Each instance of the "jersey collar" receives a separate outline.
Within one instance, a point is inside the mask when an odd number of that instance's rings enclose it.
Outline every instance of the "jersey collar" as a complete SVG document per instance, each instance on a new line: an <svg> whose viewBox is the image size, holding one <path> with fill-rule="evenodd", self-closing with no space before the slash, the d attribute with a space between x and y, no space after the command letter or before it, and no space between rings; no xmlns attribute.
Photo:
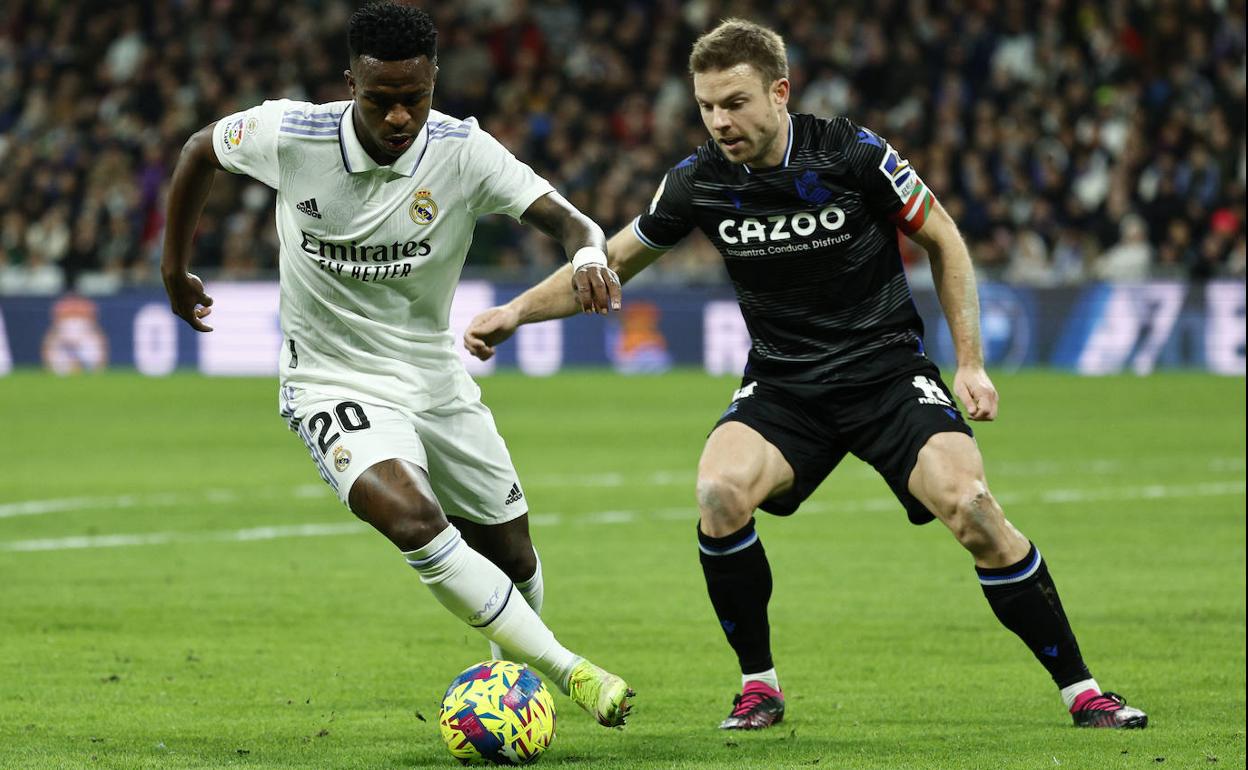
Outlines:
<svg viewBox="0 0 1248 770"><path fill-rule="evenodd" d="M370 157L363 147L355 131L352 117L353 103L343 112L339 126L339 138L342 157L345 169L351 173L361 173L387 167L396 174L409 177L413 176L427 148L428 138L427 124L423 126L410 147L389 166L381 166Z"/></svg>
<svg viewBox="0 0 1248 770"><path fill-rule="evenodd" d="M794 124L791 114L786 113L788 120L788 129L787 144L785 152L780 168L788 168L794 144ZM743 163L741 165L747 175L753 173L747 164Z"/></svg>

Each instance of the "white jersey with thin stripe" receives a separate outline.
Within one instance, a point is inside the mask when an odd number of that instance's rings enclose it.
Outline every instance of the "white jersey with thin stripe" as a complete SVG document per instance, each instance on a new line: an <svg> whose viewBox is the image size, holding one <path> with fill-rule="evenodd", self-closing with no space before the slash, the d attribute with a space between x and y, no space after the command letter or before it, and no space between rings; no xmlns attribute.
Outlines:
<svg viewBox="0 0 1248 770"><path fill-rule="evenodd" d="M285 340L280 361L282 383L346 398L376 399L418 411L445 403L462 393L480 395L456 353L449 325L451 303L479 215L503 212L518 219L535 200L554 189L470 119L460 120L434 110L411 146L391 166L378 166L365 152L352 125L352 101L323 104L278 100L221 119L212 134L217 157L227 170L251 176L277 190L276 221L280 242L280 319Z"/></svg>

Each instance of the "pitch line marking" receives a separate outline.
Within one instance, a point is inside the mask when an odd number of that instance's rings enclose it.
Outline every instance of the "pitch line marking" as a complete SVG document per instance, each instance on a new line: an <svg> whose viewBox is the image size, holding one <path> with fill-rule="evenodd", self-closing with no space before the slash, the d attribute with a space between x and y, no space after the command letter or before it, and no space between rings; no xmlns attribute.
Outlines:
<svg viewBox="0 0 1248 770"><path fill-rule="evenodd" d="M361 522L336 523L257 527L245 529L210 532L162 532L139 534L124 534L25 540L0 543L0 550L33 552L38 551L55 551L94 548L212 542L244 542L296 537L334 536L365 533L372 530Z"/></svg>
<svg viewBox="0 0 1248 770"><path fill-rule="evenodd" d="M298 485L284 493L278 493L269 488L236 489L218 488L188 492L167 492L110 496L40 499L0 503L0 519L95 509L191 504L207 502L227 503L247 499L307 499L332 498L332 493L322 484L310 483ZM634 477L619 473L581 474L540 474L524 478L526 488L569 487L614 488L632 485L665 486L693 485L695 478L693 471L657 471ZM1025 461L994 464L989 467L989 475L1057 475L1077 467L1087 472L1106 473L1139 468L1140 462L1167 459L1158 457L1132 461L1105 459L1078 464L1055 461ZM1203 466L1213 472L1232 472L1245 470L1244 457L1211 457ZM875 471L865 465L855 465L844 469L847 475L866 478L875 476ZM1056 489L1051 494L1059 498L1065 492ZM1043 502L1063 502L1059 499L1044 499Z"/></svg>
<svg viewBox="0 0 1248 770"><path fill-rule="evenodd" d="M97 548L209 542L246 542L298 537L316 537L360 534L373 531L361 522L342 522L268 526L209 532L166 532L81 536L35 539L0 542L0 551L19 552L55 551ZM1156 485L1110 488L1058 489L1030 495L1017 493L998 496L1004 505L1036 503L1047 504L1065 504L1086 502L1229 496L1242 496L1245 491L1244 479L1231 482L1206 482L1182 485ZM694 517L694 506L645 510L607 510L571 516L554 512L530 515L530 523L535 526L552 526L562 524L578 524L592 526L631 523L641 519L679 520ZM899 503L891 496L852 501L806 503L801 509L806 513L853 513L896 509Z"/></svg>
<svg viewBox="0 0 1248 770"><path fill-rule="evenodd" d="M294 487L281 494L270 490L258 490L215 488L186 493L165 492L149 494L128 494L113 496L56 498L31 500L0 503L0 519L16 517L98 509L114 509L151 506L174 506L182 504L209 503L232 503L244 499L288 499L292 497L300 499L332 497L332 493L322 484L302 484Z"/></svg>

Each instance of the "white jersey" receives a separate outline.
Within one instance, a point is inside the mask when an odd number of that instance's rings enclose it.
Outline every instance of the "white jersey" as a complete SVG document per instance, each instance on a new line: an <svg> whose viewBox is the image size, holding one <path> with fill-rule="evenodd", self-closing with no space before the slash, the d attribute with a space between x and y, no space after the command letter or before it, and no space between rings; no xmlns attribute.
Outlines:
<svg viewBox="0 0 1248 770"><path fill-rule="evenodd" d="M479 215L502 212L518 219L535 200L554 189L470 119L461 121L433 110L412 145L390 166L378 166L365 152L353 128L351 101L315 104L280 99L219 120L212 136L217 157L227 170L251 176L277 190L276 221L280 242L280 315L284 341L280 364L282 383L349 398L375 398L419 411L445 403L462 393L479 394L456 353L449 325L451 303Z"/></svg>

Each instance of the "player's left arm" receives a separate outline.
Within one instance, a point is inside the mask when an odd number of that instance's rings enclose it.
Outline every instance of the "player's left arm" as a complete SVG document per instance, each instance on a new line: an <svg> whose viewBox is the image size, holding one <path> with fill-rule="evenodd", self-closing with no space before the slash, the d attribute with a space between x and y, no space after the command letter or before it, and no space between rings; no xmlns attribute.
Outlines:
<svg viewBox="0 0 1248 770"><path fill-rule="evenodd" d="M954 222L938 201L934 200L932 208L921 228L909 236L928 252L936 290L953 339L957 361L954 390L972 420L982 421L993 420L997 416L999 396L985 370L979 322L979 305L976 279L969 251Z"/></svg>
<svg viewBox="0 0 1248 770"><path fill-rule="evenodd" d="M561 244L566 254L572 255L572 286L583 311L605 314L610 310L618 310L621 305L621 285L618 276L608 266L605 248L606 240L601 228L558 193L553 191L538 198L525 211L521 218L524 223L531 224Z"/></svg>

